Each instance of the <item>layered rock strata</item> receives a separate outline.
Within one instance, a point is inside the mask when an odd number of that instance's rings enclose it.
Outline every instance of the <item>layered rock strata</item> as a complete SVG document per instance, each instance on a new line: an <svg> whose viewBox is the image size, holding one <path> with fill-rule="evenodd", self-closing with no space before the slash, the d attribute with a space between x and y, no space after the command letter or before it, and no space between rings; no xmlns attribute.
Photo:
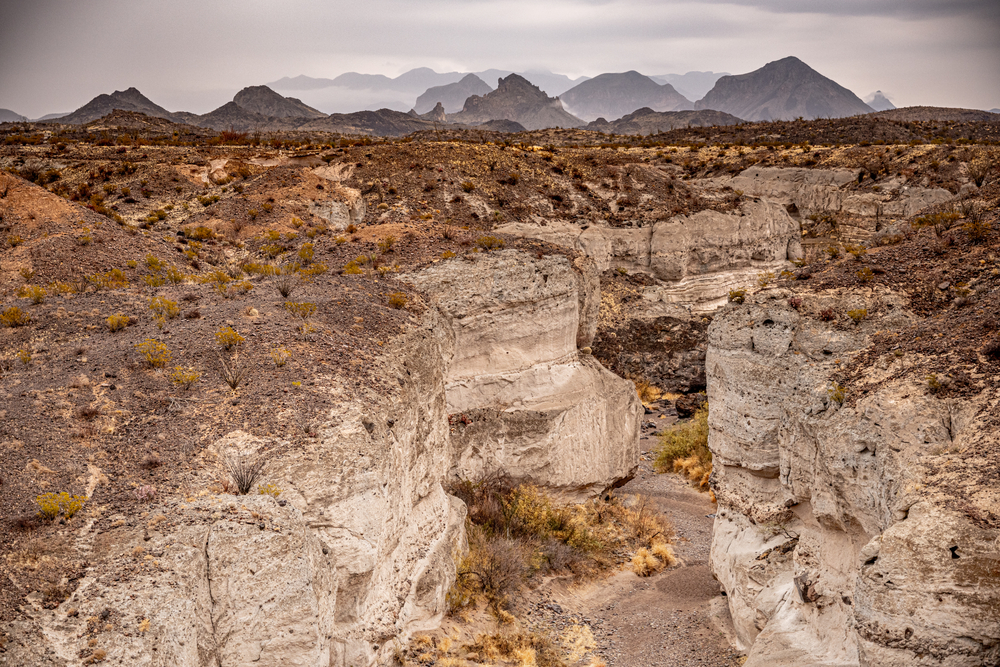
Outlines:
<svg viewBox="0 0 1000 667"><path fill-rule="evenodd" d="M695 312L710 312L723 304L729 291L752 283L760 272L778 271L787 266L787 260L801 258L800 227L779 204L751 199L744 202L737 213L723 213L712 210L703 210L688 216L677 216L643 228L615 228L595 224L584 228L551 220L544 226L527 223L512 223L498 228L501 232L536 238L579 250L594 260L599 270L618 268L649 273L660 282L650 300L687 305Z"/></svg>
<svg viewBox="0 0 1000 667"><path fill-rule="evenodd" d="M844 395L830 377L867 345L875 331L893 331L912 321L904 298L889 291L804 293L799 311L788 305L789 292L769 289L718 314L710 327L707 360L710 438L718 509L710 565L725 591L740 647L749 651L748 666L811 665L889 666L916 665L983 666L1000 662L1000 531L977 518L997 512L996 496L988 489L957 489L972 482L980 462L974 455L951 461L950 453L981 451L982 444L998 438L984 423L998 397L982 393L971 399L937 399L911 380L891 380L899 365L921 362L890 354L865 371L863 395ZM828 308L837 314L864 307L871 315L860 324L821 321L817 313ZM940 474L950 464L953 474Z"/></svg>
<svg viewBox="0 0 1000 667"><path fill-rule="evenodd" d="M631 383L605 370L589 353L598 321L599 279L593 263L584 257L573 261L560 254L537 259L520 251L506 250L443 262L406 277L431 298L442 319L441 338L448 409L451 423L452 478L472 478L499 469L578 499L600 491L630 476L638 460L638 440L642 409Z"/></svg>

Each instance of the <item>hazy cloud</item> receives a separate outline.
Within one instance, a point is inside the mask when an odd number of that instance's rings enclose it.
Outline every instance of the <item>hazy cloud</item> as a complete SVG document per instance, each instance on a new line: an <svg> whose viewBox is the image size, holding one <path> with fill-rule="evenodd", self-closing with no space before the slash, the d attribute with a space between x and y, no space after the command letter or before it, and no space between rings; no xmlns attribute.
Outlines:
<svg viewBox="0 0 1000 667"><path fill-rule="evenodd" d="M499 0L374 0L354 2L243 0L177 0L169 3L138 0L37 0L5 4L0 30L0 106L31 116L73 109L100 93L135 86L167 109L205 112L230 100L240 88L300 74L330 78L349 70L394 76L419 65L449 71L550 69L573 77L633 69L652 75L703 69L744 73L791 54L864 97L878 88L894 90L897 105L923 104L985 108L1000 106L1000 2L970 0L797 0L745 1Z"/></svg>

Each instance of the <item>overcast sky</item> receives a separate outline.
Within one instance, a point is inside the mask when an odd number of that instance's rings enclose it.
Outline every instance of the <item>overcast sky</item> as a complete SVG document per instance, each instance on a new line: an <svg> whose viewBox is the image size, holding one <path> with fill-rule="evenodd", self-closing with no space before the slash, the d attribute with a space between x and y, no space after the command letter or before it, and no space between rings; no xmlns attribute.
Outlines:
<svg viewBox="0 0 1000 667"><path fill-rule="evenodd" d="M745 73L792 54L862 97L881 88L897 106L928 105L991 109L1000 106L1000 0L713 0L700 2L667 0L357 0L353 1L265 0L0 0L0 106L30 117L76 109L98 94L134 86L166 109L204 113L227 102L240 88L300 74L331 78L348 70L395 76L418 65L444 71L547 69L574 77L634 69L646 74L684 73L693 69Z"/></svg>

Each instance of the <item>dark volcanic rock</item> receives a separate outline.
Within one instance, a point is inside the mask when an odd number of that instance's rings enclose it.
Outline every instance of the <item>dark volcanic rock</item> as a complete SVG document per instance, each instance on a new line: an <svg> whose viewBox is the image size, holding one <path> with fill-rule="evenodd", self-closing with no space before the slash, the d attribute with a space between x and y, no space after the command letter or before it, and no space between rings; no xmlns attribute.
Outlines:
<svg viewBox="0 0 1000 667"><path fill-rule="evenodd" d="M858 98L854 93L819 73L795 57L789 57L769 63L756 71L741 75L721 77L708 94L694 106L698 109L714 109L726 112L750 121L767 120L791 120L801 117L805 119L834 118L870 113L872 109Z"/></svg>
<svg viewBox="0 0 1000 667"><path fill-rule="evenodd" d="M685 418L693 416L707 401L707 395L700 392L698 393L690 394L679 397L675 402L675 409L679 418Z"/></svg>

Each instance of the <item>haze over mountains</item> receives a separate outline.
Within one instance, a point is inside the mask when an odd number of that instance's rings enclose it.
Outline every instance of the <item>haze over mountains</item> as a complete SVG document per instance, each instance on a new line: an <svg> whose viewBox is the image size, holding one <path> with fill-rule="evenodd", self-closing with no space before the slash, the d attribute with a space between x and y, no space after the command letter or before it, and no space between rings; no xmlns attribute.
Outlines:
<svg viewBox="0 0 1000 667"><path fill-rule="evenodd" d="M598 118L618 119L640 108L649 108L655 111L674 111L694 109L693 103L681 94L670 84L661 84L635 71L622 73L606 73L581 83L563 94L560 98L567 110L582 119L592 121Z"/></svg>
<svg viewBox="0 0 1000 667"><path fill-rule="evenodd" d="M731 124L740 122L844 117L896 109L881 90L871 94L867 105L856 94L817 72L796 57L786 57L747 74L736 76L710 72L649 76L633 71L573 79L549 72L512 73L494 69L478 74L453 72L439 73L427 68L417 68L395 78L351 72L329 79L305 77L283 78L269 86L250 86L238 92L230 102L206 114L167 111L134 88L100 95L70 114L49 114L61 123L82 124L102 118L117 109L215 130L258 131L306 130L395 136L448 124L510 132L556 127L590 129L615 133L646 134L689 126ZM298 91L300 95L356 93L371 99L371 95L411 95L417 103L389 108L330 114L297 97L284 95L273 88ZM924 116L956 112L990 117L988 112L913 107L900 113ZM19 122L27 120L11 110L0 110L0 122ZM704 96L694 102L669 81L690 91L708 89Z"/></svg>

